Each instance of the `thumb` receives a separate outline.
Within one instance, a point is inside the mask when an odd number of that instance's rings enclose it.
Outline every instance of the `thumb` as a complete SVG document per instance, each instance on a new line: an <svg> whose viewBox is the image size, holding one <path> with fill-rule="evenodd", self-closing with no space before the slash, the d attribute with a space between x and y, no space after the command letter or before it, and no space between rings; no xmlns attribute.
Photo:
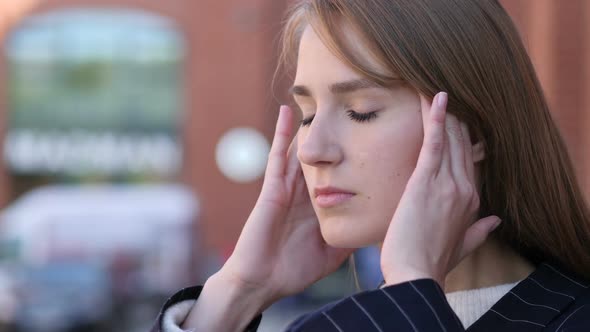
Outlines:
<svg viewBox="0 0 590 332"><path fill-rule="evenodd" d="M485 242L489 234L493 231L500 225L501 219L496 216L489 216L479 220L470 226L467 230L464 238L462 247L460 253L460 260L461 260L472 252Z"/></svg>

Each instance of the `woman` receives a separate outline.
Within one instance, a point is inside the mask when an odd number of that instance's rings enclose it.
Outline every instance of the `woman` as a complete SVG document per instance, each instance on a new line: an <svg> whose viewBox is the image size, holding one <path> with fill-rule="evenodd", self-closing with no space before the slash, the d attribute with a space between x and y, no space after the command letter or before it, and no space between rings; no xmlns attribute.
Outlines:
<svg viewBox="0 0 590 332"><path fill-rule="evenodd" d="M282 297L294 294L335 270L356 248L374 244L380 246L384 286L346 298L300 318L289 327L288 331L464 331L562 331L590 329L590 298L586 281L590 276L590 233L587 211L564 146L549 113L535 73L511 21L497 0L306 0L298 3L290 14L284 33L283 64L296 64L292 95L302 114L301 126L290 146L294 111L289 107L281 107L263 187L233 253L225 265L202 286L183 290L167 301L154 331L254 331L265 308Z"/></svg>

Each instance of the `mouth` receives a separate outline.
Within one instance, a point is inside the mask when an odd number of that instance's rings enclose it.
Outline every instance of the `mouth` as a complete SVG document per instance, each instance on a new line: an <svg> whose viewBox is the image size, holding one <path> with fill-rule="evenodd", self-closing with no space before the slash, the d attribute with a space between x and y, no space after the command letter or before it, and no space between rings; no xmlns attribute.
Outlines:
<svg viewBox="0 0 590 332"><path fill-rule="evenodd" d="M316 187L314 191L315 201L317 205L321 208L329 208L337 206L345 203L349 201L356 194L347 190L334 187Z"/></svg>

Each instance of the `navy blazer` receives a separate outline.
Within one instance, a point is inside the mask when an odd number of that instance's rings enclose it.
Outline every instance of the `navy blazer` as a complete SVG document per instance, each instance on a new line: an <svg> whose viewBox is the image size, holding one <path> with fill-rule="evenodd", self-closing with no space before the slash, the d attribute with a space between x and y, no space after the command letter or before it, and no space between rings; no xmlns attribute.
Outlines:
<svg viewBox="0 0 590 332"><path fill-rule="evenodd" d="M420 279L356 294L325 306L299 318L287 328L286 332L315 332L426 331L437 331L458 332L466 331L448 303L440 286L433 279ZM525 279L519 283L506 294L488 311L467 329L467 331L552 331L575 332L590 331L590 290L587 282L562 268L544 262ZM160 327L163 314L168 307L184 300L197 299L202 288L198 286L185 289L172 296L165 304L151 332L163 332ZM251 332L256 331L261 319L260 314L249 325L246 331Z"/></svg>

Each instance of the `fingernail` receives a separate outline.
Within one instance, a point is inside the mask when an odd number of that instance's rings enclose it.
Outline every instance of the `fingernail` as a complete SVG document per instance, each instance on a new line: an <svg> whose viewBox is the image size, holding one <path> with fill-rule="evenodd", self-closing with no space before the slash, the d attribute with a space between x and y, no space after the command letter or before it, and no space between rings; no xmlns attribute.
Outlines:
<svg viewBox="0 0 590 332"><path fill-rule="evenodd" d="M280 107L279 111L282 112L285 110L286 110L287 106L285 105L280 105Z"/></svg>
<svg viewBox="0 0 590 332"><path fill-rule="evenodd" d="M440 109L446 107L448 97L446 92L440 92L437 97L437 103Z"/></svg>
<svg viewBox="0 0 590 332"><path fill-rule="evenodd" d="M502 220L500 219L498 219L493 225L490 230L491 233L493 231L501 224Z"/></svg>

